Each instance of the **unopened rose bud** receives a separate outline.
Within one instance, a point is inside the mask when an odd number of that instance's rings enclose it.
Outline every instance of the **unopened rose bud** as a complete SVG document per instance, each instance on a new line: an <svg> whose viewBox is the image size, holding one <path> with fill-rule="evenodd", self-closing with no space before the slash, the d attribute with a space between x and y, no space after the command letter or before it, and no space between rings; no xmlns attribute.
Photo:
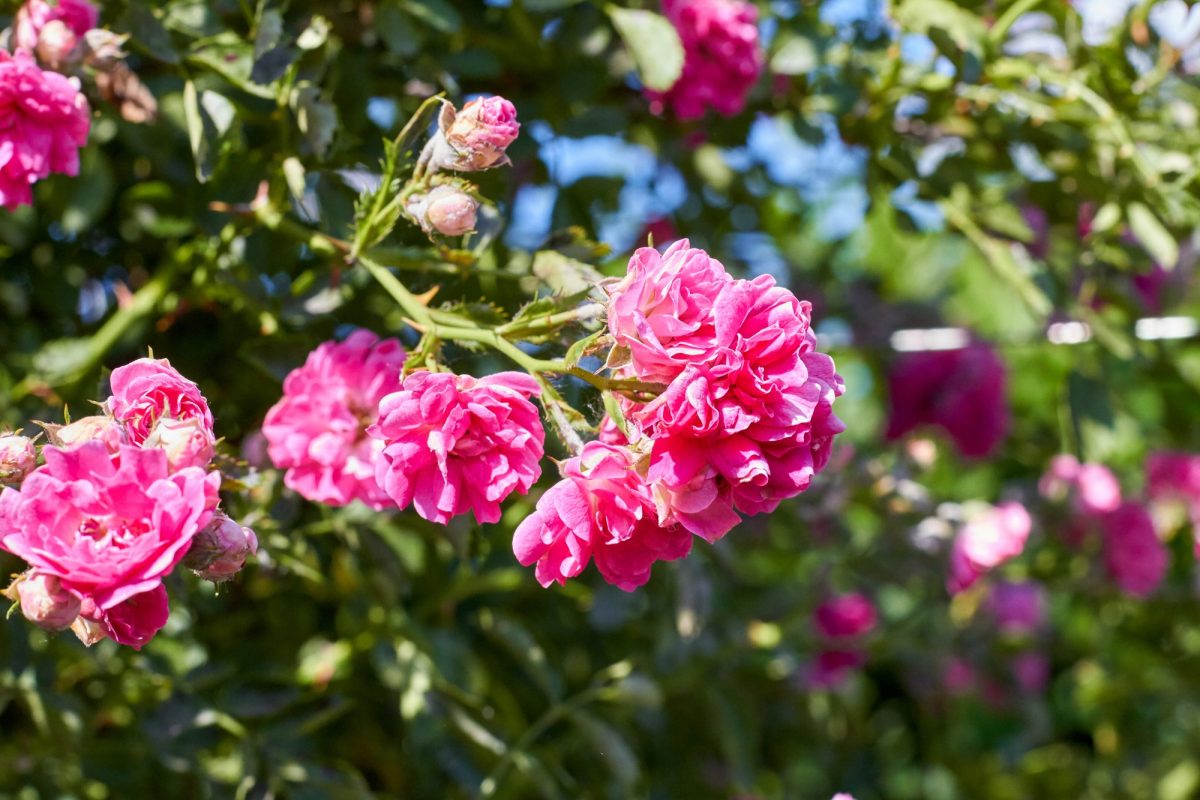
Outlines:
<svg viewBox="0 0 1200 800"><path fill-rule="evenodd" d="M81 418L67 425L60 426L47 424L43 425L50 443L61 448L69 449L89 441L101 441L111 453L117 453L120 445L128 441L122 424L110 416L96 415Z"/></svg>
<svg viewBox="0 0 1200 800"><path fill-rule="evenodd" d="M459 112L449 103L444 103L439 120L439 131L422 152L419 165L424 170L478 171L509 163L504 151L517 138L519 130L516 109L508 100L498 96L470 100Z"/></svg>
<svg viewBox="0 0 1200 800"><path fill-rule="evenodd" d="M158 448L165 451L170 470L175 471L188 467L206 467L214 455L214 442L211 434L205 426L202 419L193 417L182 419L163 418L157 421L142 445L146 448Z"/></svg>
<svg viewBox="0 0 1200 800"><path fill-rule="evenodd" d="M7 483L19 483L30 472L36 467L37 453L32 439L15 433L0 436L0 484Z"/></svg>
<svg viewBox="0 0 1200 800"><path fill-rule="evenodd" d="M415 194L408 198L406 208L409 215L427 233L435 233L447 236L460 236L475 229L479 204L472 196L451 185L439 185L427 193Z"/></svg>
<svg viewBox="0 0 1200 800"><path fill-rule="evenodd" d="M97 621L79 615L70 626L72 631L84 646L89 647L107 638L103 625Z"/></svg>
<svg viewBox="0 0 1200 800"><path fill-rule="evenodd" d="M22 614L31 622L48 631L59 631L70 627L80 613L81 605L80 599L63 588L57 577L32 572L17 584L16 591L19 597Z"/></svg>
<svg viewBox="0 0 1200 800"><path fill-rule="evenodd" d="M76 47L77 38L74 32L61 20L52 20L43 27L39 34L37 47L35 52L39 61L47 67L53 70L62 70L72 59L72 54Z"/></svg>
<svg viewBox="0 0 1200 800"><path fill-rule="evenodd" d="M243 527L223 513L217 512L207 526L196 535L188 552L183 561L184 566L195 571L199 577L215 582L226 581L242 569L248 556L256 553L258 548L257 537L250 528Z"/></svg>

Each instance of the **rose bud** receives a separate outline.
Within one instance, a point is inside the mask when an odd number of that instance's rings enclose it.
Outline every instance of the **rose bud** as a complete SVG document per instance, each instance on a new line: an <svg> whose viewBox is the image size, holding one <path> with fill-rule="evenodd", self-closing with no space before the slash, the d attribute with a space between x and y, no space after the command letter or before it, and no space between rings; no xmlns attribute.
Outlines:
<svg viewBox="0 0 1200 800"><path fill-rule="evenodd" d="M406 210L411 218L428 234L436 233L446 236L461 236L475 229L479 203L468 194L450 185L441 185L424 194L415 194L408 198Z"/></svg>
<svg viewBox="0 0 1200 800"><path fill-rule="evenodd" d="M214 455L214 443L211 434L200 418L181 419L163 418L157 421L142 445L146 448L160 448L166 452L169 469L175 471L188 467L206 467Z"/></svg>
<svg viewBox="0 0 1200 800"><path fill-rule="evenodd" d="M81 605L80 599L63 588L57 577L34 572L30 573L16 585L16 591L19 597L22 614L31 622L48 631L60 631L70 627L80 613Z"/></svg>
<svg viewBox="0 0 1200 800"><path fill-rule="evenodd" d="M120 445L127 442L126 434L122 425L112 417L100 414L81 418L67 425L43 425L51 444L61 448L69 449L89 441L101 441L111 453L116 453Z"/></svg>
<svg viewBox="0 0 1200 800"><path fill-rule="evenodd" d="M37 452L32 439L15 433L0 436L0 484L7 483L19 483L30 472L36 467Z"/></svg>
<svg viewBox="0 0 1200 800"><path fill-rule="evenodd" d="M82 644L88 647L108 638L103 626L100 622L79 615L70 626L72 631Z"/></svg>
<svg viewBox="0 0 1200 800"><path fill-rule="evenodd" d="M76 47L77 38L74 32L61 20L52 20L45 25L40 32L36 49L36 54L39 60L50 69L61 70L71 61L71 56Z"/></svg>
<svg viewBox="0 0 1200 800"><path fill-rule="evenodd" d="M471 100L458 112L451 103L444 103L439 119L439 130L423 151L418 166L420 172L430 170L479 171L509 163L505 150L518 137L519 125L515 107L507 99L497 96Z"/></svg>
<svg viewBox="0 0 1200 800"><path fill-rule="evenodd" d="M250 528L243 527L222 512L216 512L208 525L196 535L182 563L202 578L215 582L226 581L242 569L248 556L256 553L258 548L257 537Z"/></svg>

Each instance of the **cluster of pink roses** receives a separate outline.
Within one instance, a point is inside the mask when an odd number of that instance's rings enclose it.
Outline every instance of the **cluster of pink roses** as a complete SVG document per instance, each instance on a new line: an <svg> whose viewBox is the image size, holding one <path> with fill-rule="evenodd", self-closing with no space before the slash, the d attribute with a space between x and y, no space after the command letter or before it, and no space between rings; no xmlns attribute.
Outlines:
<svg viewBox="0 0 1200 800"><path fill-rule="evenodd" d="M380 340L370 331L357 330L344 341L323 343L285 380L283 396L268 413L262 429L272 461L285 471L285 485L308 499L339 507L358 499L374 509L412 506L423 518L446 525L451 517L471 511L479 522L497 522L501 504L513 491L526 492L539 476L545 435L536 409L529 400L540 391L535 381L526 374L507 372L480 379L443 372L415 371L401 378L406 354L397 339Z"/></svg>
<svg viewBox="0 0 1200 800"><path fill-rule="evenodd" d="M757 8L745 0L663 0L663 12L675 27L684 49L685 57L681 75L666 92L647 91L654 113L660 113L668 107L682 120L701 119L709 108L724 116L736 115L744 107L747 95L763 70L765 60L757 26Z"/></svg>
<svg viewBox="0 0 1200 800"><path fill-rule="evenodd" d="M603 440L586 443L579 455L562 464L563 479L539 500L536 511L517 528L513 548L521 564L537 564L537 578L544 585L576 576L593 557L606 580L628 590L647 581L652 563L681 557L689 551L692 533L714 542L740 522L740 514L770 513L784 499L800 494L828 461L832 439L845 428L832 411L833 400L845 390L830 358L816 349L816 338L810 327L811 307L768 277L735 281L719 262L682 239L661 255L651 247L638 250L631 259L626 277L608 288L608 324L615 346L609 361L617 376L666 387L656 399L644 404L626 403L622 436L608 426Z"/></svg>
<svg viewBox="0 0 1200 800"><path fill-rule="evenodd" d="M169 604L163 580L180 562L208 580L221 581L235 574L257 547L255 535L218 511L221 473L209 468L215 445L212 414L199 388L164 361L144 358L117 369L111 375L112 395L103 404L104 413L63 425L45 425L50 443L42 448L44 464L35 468L29 440L22 444L22 474L6 473L20 481L20 488L5 488L0 495L0 547L24 559L31 567L7 590L28 619L50 630L72 629L88 645L105 637L140 649L167 621Z"/></svg>

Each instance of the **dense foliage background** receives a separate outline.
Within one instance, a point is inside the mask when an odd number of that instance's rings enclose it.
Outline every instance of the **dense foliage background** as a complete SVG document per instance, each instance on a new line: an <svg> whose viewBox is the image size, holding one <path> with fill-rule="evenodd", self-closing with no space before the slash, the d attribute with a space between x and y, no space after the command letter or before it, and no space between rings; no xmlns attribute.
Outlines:
<svg viewBox="0 0 1200 800"><path fill-rule="evenodd" d="M1193 339L1153 339L1143 317L1196 317L1197 167L1200 157L1197 10L1181 2L1021 0L759 0L768 65L743 114L688 123L653 115L638 86L636 55L655 43L622 40L605 5L581 0L385 0L369 2L104 2L101 24L130 35L131 64L160 104L154 124L130 123L100 102L80 176L39 183L34 207L0 215L0 424L56 419L99 395L108 369L154 349L203 387L225 438L226 468L246 485L225 501L261 538L259 562L222 588L176 575L169 627L142 651L49 636L14 617L0 629L0 791L11 797L715 797L826 798L839 789L864 798L1191 797L1200 792L1200 623L1190 531L1182 524L1170 539L1172 570L1151 599L1128 598L1103 577L1094 553L1061 544L1061 513L1037 498L1036 479L1059 451L1111 466L1134 495L1151 449L1200 449L1200 350ZM254 435L284 376L316 345L353 323L415 343L398 310L362 270L339 270L289 223L348 237L356 197L377 171L384 146L428 95L503 94L518 107L523 135L509 150L515 166L480 178L505 220L468 255L432 249L417 228L400 226L383 250L410 289L513 312L533 291L572 280L555 251L619 275L634 245L686 236L742 275L771 274L815 304L818 327L848 386L836 409L849 428L814 489L624 594L592 575L545 591L511 557L511 532L533 503L512 502L501 525L436 527L412 515L317 507L284 490ZM896 330L961 327L995 343L1009 370L1010 434L992 459L965 460L943 440L882 443ZM945 540L968 502L1020 498L1035 512L1031 545L1005 572L1048 585L1048 625L1034 635L999 635L974 594L947 596ZM831 688L812 688L813 610L832 591L867 592L881 612L864 667ZM1032 650L1049 658L1049 680L1033 691L1013 678L1012 659ZM454 350L451 366L476 375L507 366L493 355ZM946 666L968 662L987 691L951 686ZM256 213L247 205L266 180L270 201ZM563 392L587 404L581 385L568 381Z"/></svg>

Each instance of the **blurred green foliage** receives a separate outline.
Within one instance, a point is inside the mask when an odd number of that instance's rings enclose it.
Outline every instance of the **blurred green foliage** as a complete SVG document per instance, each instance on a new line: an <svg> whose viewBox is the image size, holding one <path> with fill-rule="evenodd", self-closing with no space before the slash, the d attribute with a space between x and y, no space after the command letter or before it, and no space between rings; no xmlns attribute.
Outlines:
<svg viewBox="0 0 1200 800"><path fill-rule="evenodd" d="M1135 320L1158 312L1194 318L1200 86L1148 21L1154 2L1140 2L1095 44L1084 43L1081 15L1058 0L897 0L874 18L842 19L825 2L759 2L771 65L742 116L687 125L649 114L635 69L658 69L628 15L585 0L427 0L240 2L104 2L102 23L130 35L131 62L161 104L157 124L129 124L100 102L80 176L40 183L35 207L0 215L0 423L27 426L98 397L105 371L152 349L202 385L226 440L226 468L248 486L225 503L258 532L265 554L235 582L219 588L176 574L170 625L142 652L49 637L15 617L0 628L0 795L17 798L232 797L826 798L840 789L865 798L1194 797L1200 790L1200 635L1190 537L1177 533L1170 578L1151 601L1125 600L1099 576L1095 555L1062 547L1052 512L1040 509L1032 546L1008 571L1051 587L1050 632L1031 642L997 636L969 598L947 599L943 542L945 503L1033 496L1047 458L1063 449L1113 466L1133 493L1148 449L1200 446L1200 350L1193 342L1137 339ZM499 526L432 526L413 516L318 508L284 491L277 474L237 461L289 369L346 323L397 336L403 316L369 278L256 218L248 206L262 180L293 222L347 238L357 195L407 116L436 91L502 94L515 102L526 128L510 151L515 168L482 175L482 190L511 215L522 186L553 186L552 228L594 230L629 202L627 173L562 180L545 156L554 143L604 135L678 171L686 197L662 217L739 272L764 269L745 237L758 236L830 334L849 391L837 406L849 429L834 463L812 491L680 563L659 566L645 589L626 595L593 576L547 591L512 559L509 536L532 502L514 501ZM961 324L998 343L1009 367L1013 431L996 460L966 463L942 445L930 464L880 442L893 330ZM404 225L375 251L414 289L511 313L554 273L502 236L484 235L470 256L437 250ZM802 679L818 648L808 617L833 589L868 591L882 610L865 669L837 691L810 690ZM847 229L830 233L831 195L812 191L836 148L862 207ZM620 274L627 240L610 255L563 233L540 245L544 265L562 254ZM1010 658L1030 647L1049 656L1052 676L1043 693L1016 691ZM990 696L946 691L945 666L967 659L999 689ZM1085 321L1093 338L1073 347L1046 342L1048 323ZM450 361L461 372L502 368L495 358L461 350ZM794 147L817 149L797 176ZM1158 295L1137 291L1160 264Z"/></svg>

